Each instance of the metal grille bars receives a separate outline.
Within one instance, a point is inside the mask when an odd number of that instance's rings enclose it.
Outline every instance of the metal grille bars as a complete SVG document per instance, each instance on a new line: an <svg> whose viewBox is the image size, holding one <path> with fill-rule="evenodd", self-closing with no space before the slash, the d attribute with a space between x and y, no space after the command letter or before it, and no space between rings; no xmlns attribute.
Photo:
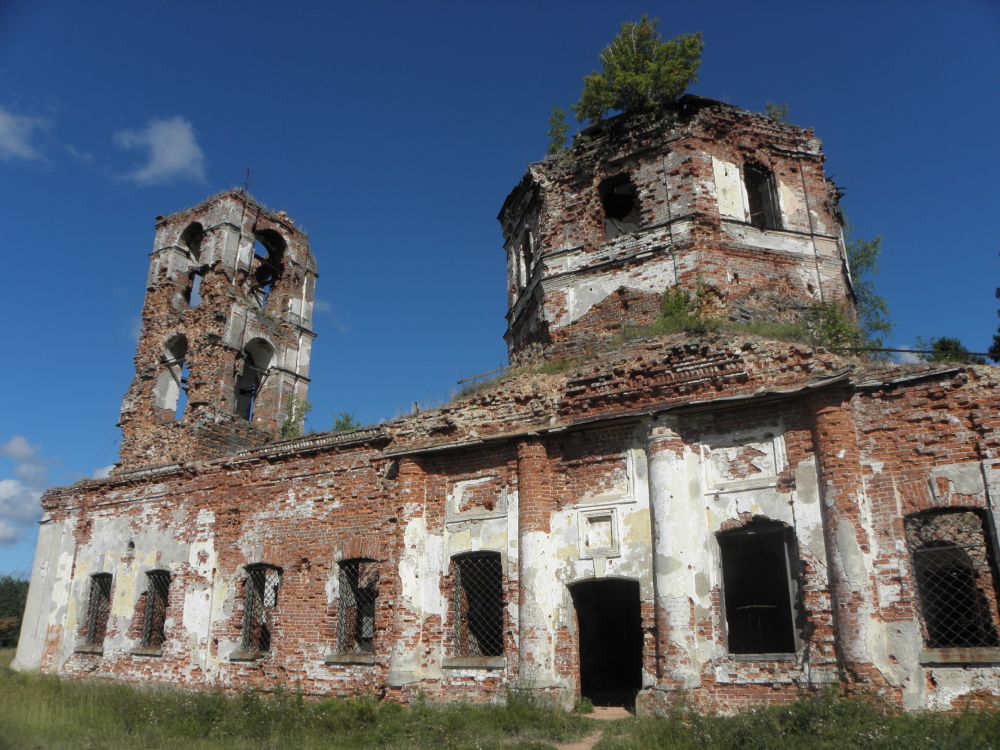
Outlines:
<svg viewBox="0 0 1000 750"><path fill-rule="evenodd" d="M378 576L378 562L366 559L342 561L339 566L339 603L337 637L337 652L344 654L372 653L375 628L375 604L377 596Z"/></svg>
<svg viewBox="0 0 1000 750"><path fill-rule="evenodd" d="M455 581L454 594L455 632L455 651L457 656L503 656L503 587L501 559L499 553L489 552L467 555L453 559Z"/></svg>
<svg viewBox="0 0 1000 750"><path fill-rule="evenodd" d="M87 620L86 643L90 645L98 645L102 643L106 635L108 618L110 610L111 598L112 575L108 573L102 573L91 576L90 588L87 613Z"/></svg>
<svg viewBox="0 0 1000 750"><path fill-rule="evenodd" d="M261 653L270 651L271 641L271 618L272 612L277 603L277 597L281 579L281 571L276 567L266 564L253 564L245 567L247 573L242 643L244 651Z"/></svg>
<svg viewBox="0 0 1000 750"><path fill-rule="evenodd" d="M170 573L165 570L155 570L146 572L147 580L147 595L145 607L141 645L145 647L161 647L165 639L164 630L170 582Z"/></svg>

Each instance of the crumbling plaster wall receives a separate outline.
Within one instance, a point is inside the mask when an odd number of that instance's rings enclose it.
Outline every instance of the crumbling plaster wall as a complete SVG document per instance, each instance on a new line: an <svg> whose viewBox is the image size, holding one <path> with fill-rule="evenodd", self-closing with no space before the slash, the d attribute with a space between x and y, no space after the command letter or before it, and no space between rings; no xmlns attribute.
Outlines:
<svg viewBox="0 0 1000 750"><path fill-rule="evenodd" d="M664 291L675 286L709 293L706 300L721 316L736 319L796 320L804 308L820 301L852 306L835 189L825 180L820 142L808 131L773 123L765 118L716 103L659 122L641 117L615 119L580 135L566 154L534 165L506 202L500 216L508 259L509 327L506 336L513 360L529 354L537 343L561 351L566 343L608 335L606 313L596 327L587 318L588 311L620 291L651 296L653 302L620 310L616 328L649 323L658 310L655 302ZM639 230L613 239L605 236L604 215L598 188L604 179L627 173L635 186L640 213ZM742 165L750 161L770 170L774 177L782 228L762 230L751 225ZM530 268L521 251L523 234L529 226L534 243Z"/></svg>
<svg viewBox="0 0 1000 750"><path fill-rule="evenodd" d="M306 237L286 215L268 212L243 193L231 190L188 211L158 219L142 315L143 325L135 359L136 375L124 399L121 414L122 439L121 462L124 467L218 455L267 442L278 435L293 396L306 400L312 338L311 323L316 271ZM265 341L275 353L256 400L252 425L235 415L237 379L245 366L242 349L253 340ZM282 270L263 309L250 291L255 241L265 235L282 238L285 247L281 261ZM160 405L166 360L173 357L168 346L180 336L187 342L183 360L187 366L186 407L178 420L172 404ZM193 288L196 273L202 278L197 299ZM180 379L181 367L178 363L172 380Z"/></svg>

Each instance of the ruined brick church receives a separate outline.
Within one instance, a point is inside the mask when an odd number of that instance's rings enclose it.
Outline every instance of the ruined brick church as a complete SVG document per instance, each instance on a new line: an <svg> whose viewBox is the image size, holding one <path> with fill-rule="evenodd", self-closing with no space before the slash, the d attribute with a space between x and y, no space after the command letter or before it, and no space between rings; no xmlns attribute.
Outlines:
<svg viewBox="0 0 1000 750"><path fill-rule="evenodd" d="M800 321L816 304L854 305L835 186L825 177L821 145L812 133L717 102L688 96L666 113L619 116L583 130L566 152L530 166L499 211L507 263L509 370L441 407L368 428L281 440L307 396L317 267L306 237L289 216L267 210L242 191L224 192L187 211L157 218L133 382L123 400L121 461L110 477L47 491L16 669L230 691L284 687L316 696L375 694L389 700L502 701L510 688L536 692L569 707L579 696L651 711L680 702L723 713L829 686L874 692L892 706L943 709L996 700L1000 693L997 537L1000 497L1000 396L995 369L978 365L890 365L754 335L764 325ZM728 326L716 332L640 335L659 313L664 294L686 289Z"/></svg>

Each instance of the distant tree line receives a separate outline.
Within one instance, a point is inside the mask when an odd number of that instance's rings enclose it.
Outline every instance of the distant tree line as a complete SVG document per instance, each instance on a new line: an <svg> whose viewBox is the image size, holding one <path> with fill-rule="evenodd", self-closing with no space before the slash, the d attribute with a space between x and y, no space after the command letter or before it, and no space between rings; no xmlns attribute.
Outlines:
<svg viewBox="0 0 1000 750"><path fill-rule="evenodd" d="M29 586L29 581L16 579L10 576L2 576L0 580L0 648L14 648L17 644L22 620Z"/></svg>

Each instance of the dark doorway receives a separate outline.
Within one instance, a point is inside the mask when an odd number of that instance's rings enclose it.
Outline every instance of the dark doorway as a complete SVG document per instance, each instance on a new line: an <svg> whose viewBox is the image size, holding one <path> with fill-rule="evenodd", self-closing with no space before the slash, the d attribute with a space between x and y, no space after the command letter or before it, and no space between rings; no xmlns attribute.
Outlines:
<svg viewBox="0 0 1000 750"><path fill-rule="evenodd" d="M577 615L579 639L581 694L596 706L624 706L633 710L636 695L641 687L642 639L638 582L622 580L597 580L578 583L570 587Z"/></svg>

